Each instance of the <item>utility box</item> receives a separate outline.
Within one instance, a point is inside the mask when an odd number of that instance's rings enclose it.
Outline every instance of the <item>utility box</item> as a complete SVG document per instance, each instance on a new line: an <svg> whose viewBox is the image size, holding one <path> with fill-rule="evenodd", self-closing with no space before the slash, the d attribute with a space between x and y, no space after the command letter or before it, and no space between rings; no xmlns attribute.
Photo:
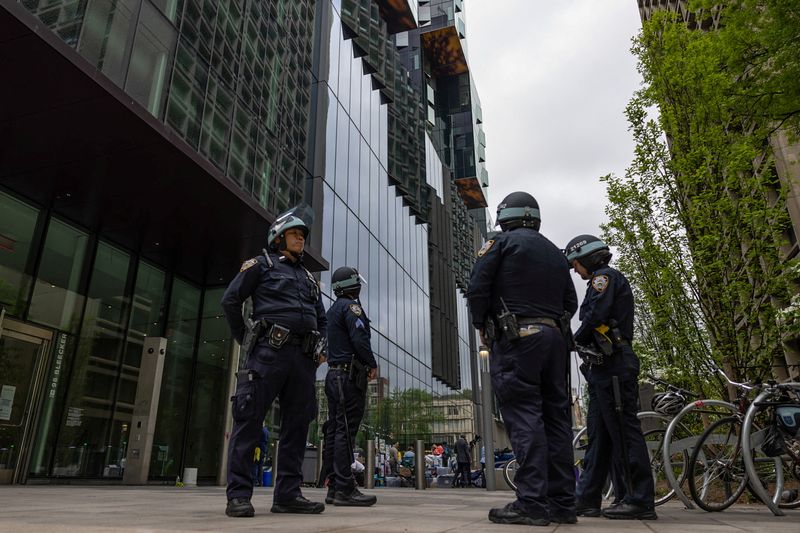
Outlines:
<svg viewBox="0 0 800 533"><path fill-rule="evenodd" d="M302 483L312 485L317 485L319 470L317 467L319 449L312 447L306 447L304 455L304 459L302 465L302 472L303 476Z"/></svg>
<svg viewBox="0 0 800 533"><path fill-rule="evenodd" d="M146 484L149 474L154 432L156 424L161 385L167 344L167 339L162 337L146 337L143 346L136 397L128 443L125 468L123 476L123 483L127 485L139 485Z"/></svg>

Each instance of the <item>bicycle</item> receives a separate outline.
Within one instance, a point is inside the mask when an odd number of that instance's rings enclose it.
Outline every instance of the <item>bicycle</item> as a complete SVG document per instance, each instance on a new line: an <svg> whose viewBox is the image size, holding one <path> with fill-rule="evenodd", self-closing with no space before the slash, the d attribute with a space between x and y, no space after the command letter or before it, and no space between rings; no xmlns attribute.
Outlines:
<svg viewBox="0 0 800 533"><path fill-rule="evenodd" d="M662 460L664 464L671 464L672 468L663 469L663 473L674 494L684 505L688 509L694 509L693 501L683 491L682 486L688 477L688 467L690 463L688 459L698 443L702 432L696 433L695 428L700 427L707 428L709 424L708 419L712 417L724 417L737 412L738 407L732 403L724 400L710 399L697 399L687 404L676 414L667 427L662 444ZM691 421L690 416L694 416L697 420ZM682 457L680 461L675 460Z"/></svg>
<svg viewBox="0 0 800 533"><path fill-rule="evenodd" d="M758 496L759 488L764 492L760 480L762 476L778 480L777 485L780 489L782 482L782 466L780 460L768 459L761 453L757 460L760 470L757 474L754 468L752 477L748 475L744 462L744 450L755 451L750 446L749 438L743 438L743 423L747 412L751 406L748 396L753 391L758 392L763 385L759 384L741 383L730 380L724 372L712 363L712 367L731 385L737 389L737 406L733 416L722 418L709 425L700 437L691 454L687 477L692 498L698 506L707 511L714 512L725 510L738 500L748 487ZM766 503L770 501L769 496L759 498Z"/></svg>
<svg viewBox="0 0 800 533"><path fill-rule="evenodd" d="M751 483L753 492L765 503L776 516L783 516L781 508L792 509L800 507L800 383L795 382L781 383L770 381L765 385L746 411L742 425L742 447L745 470L751 480L760 479L758 483ZM760 473L758 457L754 457L753 452L759 449L766 455L780 461L779 474L775 480L775 489L771 498L763 482L768 480ZM756 418L765 423L765 430L753 431Z"/></svg>

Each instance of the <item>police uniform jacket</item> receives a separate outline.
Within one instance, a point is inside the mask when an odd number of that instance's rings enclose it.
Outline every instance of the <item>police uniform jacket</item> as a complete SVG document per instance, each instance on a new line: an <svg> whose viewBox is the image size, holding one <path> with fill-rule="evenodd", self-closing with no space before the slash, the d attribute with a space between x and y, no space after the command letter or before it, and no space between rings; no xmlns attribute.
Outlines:
<svg viewBox="0 0 800 533"><path fill-rule="evenodd" d="M341 295L334 303L327 312L328 335L328 362L334 364L342 364L351 362L351 357L355 354L359 361L369 368L376 368L377 364L371 348L371 335L368 318L357 300Z"/></svg>
<svg viewBox="0 0 800 533"><path fill-rule="evenodd" d="M291 334L303 334L316 330L325 336L327 321L317 282L300 261L294 262L282 255L270 253L273 266L269 266L263 254L244 262L239 272L226 289L221 302L226 318L237 341L242 342L245 330L245 325L242 315L242 304L248 297L252 297L254 320L264 319L271 324L277 324L290 329Z"/></svg>
<svg viewBox="0 0 800 533"><path fill-rule="evenodd" d="M592 278L588 281L586 294L580 308L579 317L581 321L581 325L575 334L576 342L580 344L590 344L594 341L593 330L602 325L611 326L611 320L615 321L622 337L626 341L630 342L633 336L634 318L634 301L630 284L623 274L610 266L606 265L593 272Z"/></svg>
<svg viewBox="0 0 800 533"><path fill-rule="evenodd" d="M509 310L520 318L550 318L557 321L566 310L571 315L577 310L577 298L570 274L569 265L562 251L535 229L522 227L500 233L493 239L488 241L478 253L478 258L472 272L467 296L475 328L483 329L488 316L497 317L503 310L502 298Z"/></svg>

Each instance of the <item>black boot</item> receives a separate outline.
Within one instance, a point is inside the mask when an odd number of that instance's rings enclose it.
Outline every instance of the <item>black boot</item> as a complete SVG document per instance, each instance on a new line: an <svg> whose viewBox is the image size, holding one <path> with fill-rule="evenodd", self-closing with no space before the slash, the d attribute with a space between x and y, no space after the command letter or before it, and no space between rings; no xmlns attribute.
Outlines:
<svg viewBox="0 0 800 533"><path fill-rule="evenodd" d="M511 502L502 508L494 508L489 511L489 521L502 524L517 524L535 526L546 526L550 524L550 520L547 518L531 516L516 507L515 502Z"/></svg>
<svg viewBox="0 0 800 533"><path fill-rule="evenodd" d="M327 504L332 504L334 503L335 493L335 489L333 484L329 484L325 500L326 505Z"/></svg>
<svg viewBox="0 0 800 533"><path fill-rule="evenodd" d="M249 498L233 498L228 501L226 509L226 515L230 517L254 517L254 509Z"/></svg>
<svg viewBox="0 0 800 533"><path fill-rule="evenodd" d="M348 506L367 507L376 503L377 499L374 495L365 495L355 488L350 493L346 493L342 491L336 491L333 504L337 506Z"/></svg>
<svg viewBox="0 0 800 533"><path fill-rule="evenodd" d="M302 496L298 496L295 500L280 503L274 502L270 512L275 513L286 513L309 514L318 514L324 511L325 507L324 503L314 502L310 501Z"/></svg>
<svg viewBox="0 0 800 533"><path fill-rule="evenodd" d="M578 504L576 510L577 516L592 517L599 517L603 514L599 507L585 506L581 504Z"/></svg>
<svg viewBox="0 0 800 533"><path fill-rule="evenodd" d="M624 502L623 502L615 506L607 508L603 510L603 516L610 519L644 520L657 520L657 515L654 509L648 508L642 506Z"/></svg>

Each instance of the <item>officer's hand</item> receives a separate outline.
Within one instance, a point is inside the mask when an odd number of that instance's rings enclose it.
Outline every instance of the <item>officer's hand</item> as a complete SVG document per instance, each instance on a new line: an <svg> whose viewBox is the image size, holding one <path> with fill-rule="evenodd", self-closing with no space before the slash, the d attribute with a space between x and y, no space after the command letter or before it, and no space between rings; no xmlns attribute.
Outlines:
<svg viewBox="0 0 800 533"><path fill-rule="evenodd" d="M373 380L377 378L378 372L377 366L369 370L368 377L369 380Z"/></svg>
<svg viewBox="0 0 800 533"><path fill-rule="evenodd" d="M479 330L479 331L481 343L484 346L489 346L489 344L485 336L485 331L483 328Z"/></svg>

